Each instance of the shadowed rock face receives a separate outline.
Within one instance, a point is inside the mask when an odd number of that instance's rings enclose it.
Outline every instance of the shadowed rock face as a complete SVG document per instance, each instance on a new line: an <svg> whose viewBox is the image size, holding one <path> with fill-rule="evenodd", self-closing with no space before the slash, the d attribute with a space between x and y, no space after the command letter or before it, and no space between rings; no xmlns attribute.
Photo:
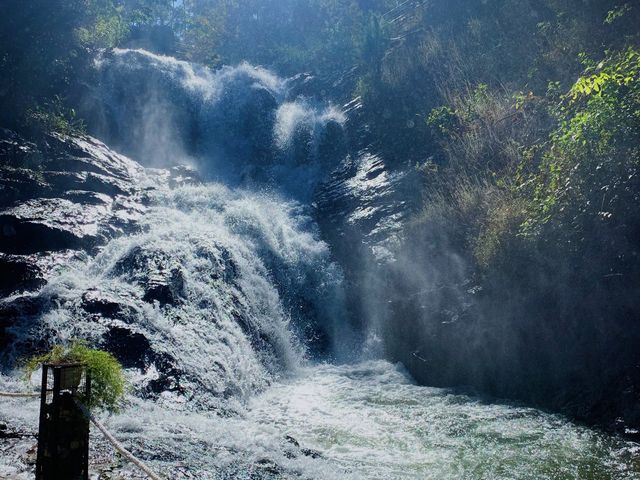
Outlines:
<svg viewBox="0 0 640 480"><path fill-rule="evenodd" d="M0 130L0 297L5 297L0 302L0 347L7 356L12 351L31 351L44 347L38 342L16 342L15 331L37 327L39 317L56 307L56 296L32 294L45 286L53 273L72 260L81 260L92 254L112 237L140 231L139 221L146 210L147 197L151 189L164 185L175 187L200 184L200 178L192 168L181 166L168 170L146 171L135 162L114 152L92 137L84 136L69 137L57 134L47 135L33 143L8 130ZM98 290L88 290L82 295L79 310L99 323L111 325L103 340L104 346L115 353L127 367L141 368L153 362L170 362L154 354L148 340L134 328L136 312L132 308L133 299L117 298ZM184 286L182 272L161 252L134 251L122 262L121 271L113 273L133 276L143 289L145 302L162 305L180 302ZM151 175L154 182L144 182Z"/></svg>
<svg viewBox="0 0 640 480"><path fill-rule="evenodd" d="M2 130L0 134L0 233L0 264L17 274L16 284L35 276L34 271L41 262L37 257L21 258L16 255L31 255L45 252L50 255L67 250L92 250L112 236L134 230L136 221L144 211L143 194L137 185L142 168L134 162L111 151L98 141L89 137L71 138L56 134L48 135L36 145L26 141L13 132ZM6 258L7 253L15 256L10 259Z"/></svg>
<svg viewBox="0 0 640 480"><path fill-rule="evenodd" d="M152 303L156 301L161 305L174 305L180 302L184 295L184 275L179 264L173 261L165 251L158 251L146 250L136 246L128 255L117 263L113 273L127 276L144 288L143 300Z"/></svg>
<svg viewBox="0 0 640 480"><path fill-rule="evenodd" d="M36 289L46 283L47 274L55 265L59 265L81 252L92 253L109 239L138 230L138 221L144 213L147 194L154 186L144 187L145 170L137 163L116 153L94 138L87 136L68 137L57 134L47 135L36 143L30 142L11 131L0 129L0 295L7 295L17 291ZM196 171L184 165L170 169L154 171L154 176L159 183L173 187L200 184L200 179Z"/></svg>

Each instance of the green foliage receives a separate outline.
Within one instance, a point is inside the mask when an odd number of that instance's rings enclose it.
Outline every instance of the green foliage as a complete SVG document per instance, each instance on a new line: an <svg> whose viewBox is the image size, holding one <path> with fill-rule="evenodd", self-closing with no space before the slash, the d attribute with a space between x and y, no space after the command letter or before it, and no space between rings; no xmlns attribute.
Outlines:
<svg viewBox="0 0 640 480"><path fill-rule="evenodd" d="M555 110L559 126L552 134L538 172L534 173L528 187L532 193L528 217L523 225L523 233L539 232L543 225L552 220L565 221L574 229L583 229L587 220L611 221L613 215L621 215L634 203L632 194L640 166L638 157L640 137L640 57L634 48L620 52L612 53L597 66L598 74L593 74L590 68L580 77ZM631 205L626 205L623 200L632 201Z"/></svg>
<svg viewBox="0 0 640 480"><path fill-rule="evenodd" d="M113 7L105 11L105 10L96 15L95 20L89 24L78 28L76 34L81 45L96 48L111 48L117 46L122 39L126 36L129 31L129 26L123 16L123 11L122 7Z"/></svg>
<svg viewBox="0 0 640 480"><path fill-rule="evenodd" d="M607 24L612 24L629 12L630 12L632 8L628 2L620 6L618 6L608 11L606 17L604 21Z"/></svg>
<svg viewBox="0 0 640 480"><path fill-rule="evenodd" d="M69 135L72 134L82 134L86 132L86 126L83 120L77 116L76 111L72 108L66 108L61 97L56 94L51 101L45 101L43 105L38 105L26 111L25 120L26 123L25 128L39 131L56 132Z"/></svg>
<svg viewBox="0 0 640 480"><path fill-rule="evenodd" d="M443 135L448 135L455 131L459 126L458 118L455 111L450 106L441 106L431 110L427 119L427 122L429 126L438 130Z"/></svg>
<svg viewBox="0 0 640 480"><path fill-rule="evenodd" d="M640 70L640 52L633 47L629 47L626 51L618 53L609 57L604 61L599 63L596 67L590 66L586 70L584 75L579 78L573 86L570 93L573 100L595 94L602 96L604 90L610 85L614 88L622 86L628 86L633 82L637 81ZM597 69L597 73L589 73Z"/></svg>
<svg viewBox="0 0 640 480"><path fill-rule="evenodd" d="M370 14L368 21L362 33L362 40L359 49L359 57L364 67L369 69L379 67L383 57L388 47L388 40L382 20L378 15Z"/></svg>
<svg viewBox="0 0 640 480"><path fill-rule="evenodd" d="M75 341L69 346L56 345L47 353L30 358L25 365L25 374L28 381L33 373L44 363L58 364L75 363L83 363L91 376L91 398L88 407L102 409L112 412L117 412L126 390L126 383L122 367L118 361L108 352L89 348L83 342Z"/></svg>

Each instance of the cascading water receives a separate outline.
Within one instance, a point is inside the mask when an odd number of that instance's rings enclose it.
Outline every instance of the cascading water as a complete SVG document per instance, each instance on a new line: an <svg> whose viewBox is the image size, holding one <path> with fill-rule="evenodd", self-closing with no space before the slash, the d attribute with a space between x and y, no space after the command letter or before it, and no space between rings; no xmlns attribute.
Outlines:
<svg viewBox="0 0 640 480"><path fill-rule="evenodd" d="M94 258L71 265L49 283L38 295L54 299L57 306L26 331L30 338L53 331L60 340L83 338L119 352L121 342L139 351L122 354L130 367L139 367L144 375L135 381L138 389L160 391L163 398L188 397L190 405L212 405L228 410L268 384L273 378L296 369L304 359L304 347L299 340L320 331L329 336L334 321L339 322L340 272L330 261L327 246L319 240L298 205L262 195L231 191L221 184L158 191L142 223L143 233L114 239ZM303 302L316 313L313 318L301 319L296 310ZM111 311L103 305L110 302L117 311ZM278 278L287 278L287 283L278 283Z"/></svg>
<svg viewBox="0 0 640 480"><path fill-rule="evenodd" d="M110 240L93 256L84 256L62 267L41 290L33 294L45 308L12 327L17 334L16 351L40 338L65 340L80 337L114 352L124 362L134 390L123 413L105 422L132 450L170 478L227 479L295 478L464 479L639 479L638 446L573 424L560 417L513 405L492 403L451 391L416 386L400 366L381 361L357 362L358 335L351 331L344 306L343 277L310 216L309 200L317 183L341 155L343 116L334 108L314 105L310 99L291 98L288 81L248 65L214 71L143 51L117 50L98 61L99 85L86 106L89 113L104 120L96 133L150 167L189 163L197 166L210 183L172 186L166 171L148 168L135 174L147 201L137 232ZM36 407L12 400L0 402L0 417L32 429L37 417ZM18 453L0 455L0 476L26 475L25 457ZM108 462L95 466L132 479L129 467ZM18 389L15 377L0 377L1 389ZM104 456L104 445L94 436L92 458ZM331 359L335 365L317 362Z"/></svg>
<svg viewBox="0 0 640 480"><path fill-rule="evenodd" d="M201 173L211 178L222 179L225 183L275 188L297 198L308 200L315 187L345 153L342 123L346 120L341 111L332 106L315 104L312 99L290 95L292 80L281 79L265 69L244 64L234 67L224 67L216 71L168 57L155 55L141 50L116 50L97 60L98 86L86 102L86 115L92 119L98 136L149 166L164 166L189 161L198 165Z"/></svg>

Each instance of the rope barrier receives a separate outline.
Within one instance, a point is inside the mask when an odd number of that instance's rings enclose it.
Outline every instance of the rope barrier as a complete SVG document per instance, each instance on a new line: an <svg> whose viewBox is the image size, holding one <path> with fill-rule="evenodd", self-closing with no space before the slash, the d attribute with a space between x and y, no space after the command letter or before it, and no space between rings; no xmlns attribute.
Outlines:
<svg viewBox="0 0 640 480"><path fill-rule="evenodd" d="M31 398L40 397L40 393L28 393L6 392L0 392L0 397L21 398Z"/></svg>
<svg viewBox="0 0 640 480"><path fill-rule="evenodd" d="M151 480L164 480L154 472L145 464L126 449L106 428L100 421L95 418L88 408L75 399L76 404L84 414L101 432L108 441L112 444L114 448L132 463L145 473Z"/></svg>

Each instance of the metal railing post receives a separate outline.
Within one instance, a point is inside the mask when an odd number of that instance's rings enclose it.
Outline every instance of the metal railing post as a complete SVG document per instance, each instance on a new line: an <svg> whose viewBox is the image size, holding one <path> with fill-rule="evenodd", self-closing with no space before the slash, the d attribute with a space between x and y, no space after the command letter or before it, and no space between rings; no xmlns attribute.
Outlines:
<svg viewBox="0 0 640 480"><path fill-rule="evenodd" d="M90 381L85 366L80 364L60 365L43 364L41 403L36 472L36 480L88 480L89 421L75 401L88 401L90 390Z"/></svg>

